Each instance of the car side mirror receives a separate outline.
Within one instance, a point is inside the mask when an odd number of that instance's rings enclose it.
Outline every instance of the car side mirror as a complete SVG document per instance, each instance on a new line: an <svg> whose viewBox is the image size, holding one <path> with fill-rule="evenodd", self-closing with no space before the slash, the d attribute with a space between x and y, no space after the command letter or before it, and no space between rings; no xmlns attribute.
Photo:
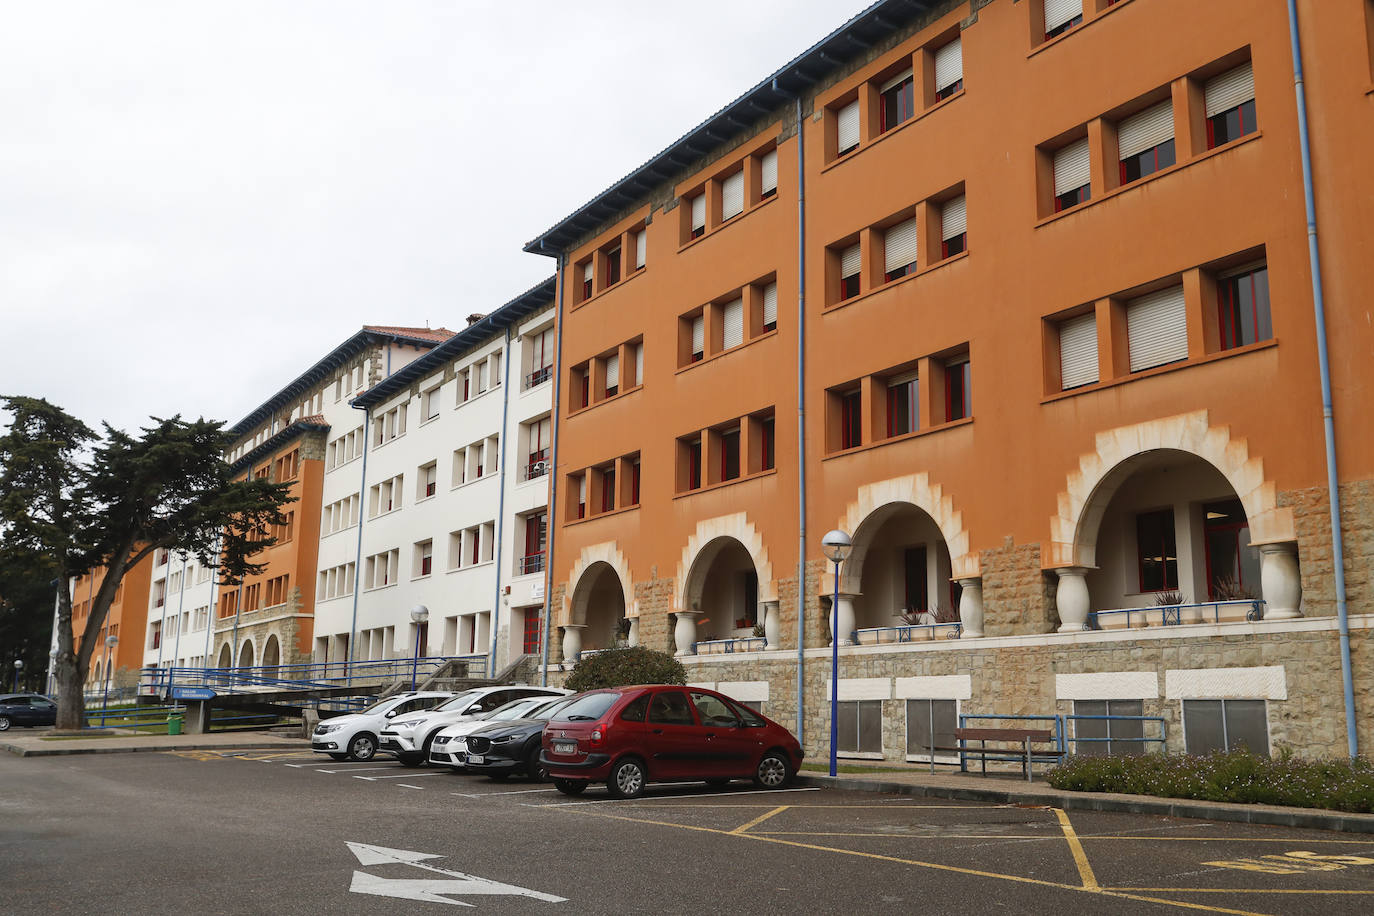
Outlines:
<svg viewBox="0 0 1374 916"><path fill-rule="evenodd" d="M397 715L397 710L393 709L393 710L388 711L384 714L384 718L390 719Z"/></svg>

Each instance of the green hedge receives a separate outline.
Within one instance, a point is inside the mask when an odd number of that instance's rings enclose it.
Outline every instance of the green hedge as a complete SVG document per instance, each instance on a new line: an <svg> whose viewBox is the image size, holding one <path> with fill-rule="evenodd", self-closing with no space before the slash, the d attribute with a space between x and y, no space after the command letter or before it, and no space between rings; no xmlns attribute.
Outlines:
<svg viewBox="0 0 1374 916"><path fill-rule="evenodd" d="M1270 759L1243 750L1205 755L1075 756L1049 772L1047 780L1056 790L1109 792L1216 801L1321 808L1360 813L1374 812L1374 763L1367 758L1305 759L1285 755Z"/></svg>
<svg viewBox="0 0 1374 916"><path fill-rule="evenodd" d="M580 692L600 688L642 684L686 684L686 674L682 664L666 653L652 650L641 646L609 649L588 655L576 664L565 685L569 689Z"/></svg>

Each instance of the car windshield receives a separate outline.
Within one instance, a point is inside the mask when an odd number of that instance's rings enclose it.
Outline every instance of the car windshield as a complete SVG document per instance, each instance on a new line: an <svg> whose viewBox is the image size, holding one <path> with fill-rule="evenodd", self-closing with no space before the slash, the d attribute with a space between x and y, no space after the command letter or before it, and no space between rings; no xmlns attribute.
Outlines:
<svg viewBox="0 0 1374 916"><path fill-rule="evenodd" d="M397 697L388 697L377 701L366 708L360 713L364 715L382 712L397 702Z"/></svg>
<svg viewBox="0 0 1374 916"><path fill-rule="evenodd" d="M474 689L458 694L436 707L435 706L434 711L454 711L464 708L475 698L481 693L481 689Z"/></svg>
<svg viewBox="0 0 1374 916"><path fill-rule="evenodd" d="M534 708L542 703L542 699L534 698L523 698L509 703L479 717L488 720L501 720L521 717Z"/></svg>
<svg viewBox="0 0 1374 916"><path fill-rule="evenodd" d="M561 696L543 703L525 713L523 717L528 719L543 720L548 721L563 707L574 701L573 697Z"/></svg>
<svg viewBox="0 0 1374 916"><path fill-rule="evenodd" d="M566 706L556 711L552 717L553 721L593 721L605 713L619 697L620 693L610 692L599 692L589 694L576 698Z"/></svg>

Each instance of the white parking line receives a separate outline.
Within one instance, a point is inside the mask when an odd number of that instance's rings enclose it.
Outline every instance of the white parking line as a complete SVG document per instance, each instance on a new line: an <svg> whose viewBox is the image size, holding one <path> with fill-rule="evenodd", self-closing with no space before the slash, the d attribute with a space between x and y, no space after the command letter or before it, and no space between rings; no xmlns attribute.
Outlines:
<svg viewBox="0 0 1374 916"><path fill-rule="evenodd" d="M820 787L799 787L794 788L775 790L751 790L732 792L709 793L678 796L666 796L652 795L644 796L634 799L606 799L583 801L564 802L551 804L535 805L525 804L532 807L557 807L620 803L631 803L639 801L652 802L670 801L678 798L692 800L700 798L719 797L730 797L760 794L770 794L820 791Z"/></svg>
<svg viewBox="0 0 1374 916"><path fill-rule="evenodd" d="M538 789L515 790L495 792L478 793L474 794L452 792L451 795L468 798L479 798L500 796L521 794L542 793L547 793L557 791L551 788L536 788Z"/></svg>
<svg viewBox="0 0 1374 916"><path fill-rule="evenodd" d="M405 784L398 784L397 783L398 787L402 787L412 789L423 789L423 787L416 786Z"/></svg>
<svg viewBox="0 0 1374 916"><path fill-rule="evenodd" d="M375 766L371 767L356 767L348 769L317 769L317 772L328 773L332 774L339 773L350 773L368 770L395 770L396 766Z"/></svg>
<svg viewBox="0 0 1374 916"><path fill-rule="evenodd" d="M356 769L375 765L374 761L340 761L338 762L316 759L309 763L287 764L283 765L295 768L305 768L325 766L331 766L351 768Z"/></svg>
<svg viewBox="0 0 1374 916"><path fill-rule="evenodd" d="M370 781L398 778L422 778L446 775L439 773L403 773L398 775L373 777L354 775L353 778Z"/></svg>

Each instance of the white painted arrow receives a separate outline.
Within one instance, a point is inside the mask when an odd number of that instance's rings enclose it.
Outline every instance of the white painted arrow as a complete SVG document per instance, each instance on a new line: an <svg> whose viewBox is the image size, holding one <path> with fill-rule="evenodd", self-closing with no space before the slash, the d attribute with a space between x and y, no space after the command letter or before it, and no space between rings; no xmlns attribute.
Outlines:
<svg viewBox="0 0 1374 916"><path fill-rule="evenodd" d="M388 879L354 870L350 890L355 893L465 906L473 904L451 899L447 895L495 895L522 896L553 903L566 902L565 898L425 864L423 860L444 858L438 855L349 842L348 846L361 865L404 864L445 876L439 879Z"/></svg>

